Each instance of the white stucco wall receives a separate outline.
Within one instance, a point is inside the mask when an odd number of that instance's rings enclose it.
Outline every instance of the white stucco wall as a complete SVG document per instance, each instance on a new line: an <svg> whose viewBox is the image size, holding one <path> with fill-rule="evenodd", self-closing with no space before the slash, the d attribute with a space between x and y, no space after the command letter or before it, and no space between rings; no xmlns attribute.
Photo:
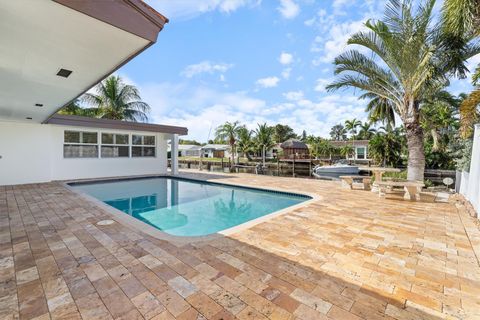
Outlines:
<svg viewBox="0 0 480 320"><path fill-rule="evenodd" d="M476 211L477 213L477 217L480 217L480 124L475 125L474 140L472 151L471 161L469 173L462 173L462 176L460 188L460 193L466 197L470 202Z"/></svg>
<svg viewBox="0 0 480 320"><path fill-rule="evenodd" d="M43 182L58 180L93 178L121 176L151 174L163 174L167 172L167 140L172 138L169 134L146 132L87 128L16 122L0 122L0 181L0 185L6 185ZM79 159L63 158L63 144L64 130L76 130L80 131L156 135L156 157L150 158L83 158Z"/></svg>

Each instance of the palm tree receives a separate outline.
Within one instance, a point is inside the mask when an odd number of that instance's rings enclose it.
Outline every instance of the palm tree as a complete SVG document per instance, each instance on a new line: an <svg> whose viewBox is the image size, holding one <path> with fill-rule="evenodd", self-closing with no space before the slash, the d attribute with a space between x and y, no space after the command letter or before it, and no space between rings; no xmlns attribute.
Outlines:
<svg viewBox="0 0 480 320"><path fill-rule="evenodd" d="M256 130L255 131L256 135L255 140L256 144L259 148L261 150L262 156L262 161L264 167L265 165L265 156L266 150L274 146L275 144L272 138L273 134L273 128L268 126L265 122L264 124L258 124L258 126Z"/></svg>
<svg viewBox="0 0 480 320"><path fill-rule="evenodd" d="M338 141L345 140L346 138L346 134L347 132L345 128L342 124L336 124L331 128L330 133L329 133L332 140Z"/></svg>
<svg viewBox="0 0 480 320"><path fill-rule="evenodd" d="M450 59L456 73L461 77L465 77L465 72L469 71L465 65L466 58L462 52L469 46L469 41L473 38L480 36L480 4L478 0L445 0L443 4L442 13L442 28L444 43L448 51ZM478 65L472 78L474 81L480 77L480 65Z"/></svg>
<svg viewBox="0 0 480 320"><path fill-rule="evenodd" d="M377 163L385 167L388 166L393 166L401 164L403 151L403 146L404 134L400 128L394 128L390 126L385 127L381 127L374 136L370 139L369 144L369 154L372 159Z"/></svg>
<svg viewBox="0 0 480 320"><path fill-rule="evenodd" d="M368 114L368 119L369 117L370 122L374 123L381 122L385 125L388 125L395 128L395 114L394 107L391 101L388 99L374 95L365 94L364 98L370 97L371 99L367 105L365 110Z"/></svg>
<svg viewBox="0 0 480 320"><path fill-rule="evenodd" d="M70 115L86 116L91 117L97 117L99 113L99 109L95 108L82 108L81 105L81 99L77 98L69 103L69 104L65 106L58 112L59 114Z"/></svg>
<svg viewBox="0 0 480 320"><path fill-rule="evenodd" d="M455 110L458 106L458 99L457 99L447 91L439 91L437 94L431 97L424 102L420 111L420 122L427 135L431 136L433 141L432 152L439 152L449 141L442 142L442 136L448 136L444 134L447 129L452 129L457 121L454 115Z"/></svg>
<svg viewBox="0 0 480 320"><path fill-rule="evenodd" d="M250 153L252 151L253 145L252 135L252 131L247 129L244 125L238 129L237 151L238 151L244 154L244 155L249 161L251 160Z"/></svg>
<svg viewBox="0 0 480 320"><path fill-rule="evenodd" d="M241 127L240 128L239 123L240 122L236 121L232 123L231 122L227 122L220 126L216 128L216 133L215 131L216 139L224 141L227 141L230 146L231 154L231 164L233 165L235 161L235 146L236 140L238 136L238 132Z"/></svg>
<svg viewBox="0 0 480 320"><path fill-rule="evenodd" d="M367 32L359 32L353 35L348 41L348 45L358 45L372 52L372 58L354 49L342 54L335 59L336 68L335 73L344 75L326 88L331 91L343 88L356 88L370 94L369 98L378 97L388 100L402 121L405 127L409 154L408 161L408 180L423 180L425 164L423 133L419 118L420 103L431 93L445 87L447 83L446 70L439 65L442 55L437 29L431 27L432 11L435 1L427 0L414 12L411 0L389 0L386 7L384 21L366 21Z"/></svg>
<svg viewBox="0 0 480 320"><path fill-rule="evenodd" d="M479 109L480 103L480 85L478 85L475 90L471 92L468 96L462 103L460 107L461 121L461 125L460 130L462 138L468 138L472 136L473 132L473 124L480 119L480 113Z"/></svg>
<svg viewBox="0 0 480 320"><path fill-rule="evenodd" d="M357 134L357 128L362 124L361 121L360 121L355 118L354 119L345 121L345 129L351 134L351 138L354 139L355 139L355 135Z"/></svg>
<svg viewBox="0 0 480 320"><path fill-rule="evenodd" d="M362 124L361 121L360 121L355 118L354 119L345 121L345 129L350 132L351 137L352 141L352 148L354 151L355 153L355 140L357 132L357 127L361 125Z"/></svg>
<svg viewBox="0 0 480 320"><path fill-rule="evenodd" d="M148 104L142 101L138 90L135 86L124 84L123 80L118 76L110 76L93 88L96 93L86 93L80 99L94 108L87 108L87 112L96 112L96 115L101 118L132 121L135 122L139 121L144 122L148 121L148 116L146 115L150 112L150 108Z"/></svg>
<svg viewBox="0 0 480 320"><path fill-rule="evenodd" d="M332 153L333 154L334 153L336 149L334 145L328 140L324 139L318 139L320 140L316 142L315 147L316 156L320 156L324 155L324 156L328 155L331 160Z"/></svg>
<svg viewBox="0 0 480 320"><path fill-rule="evenodd" d="M360 128L359 133L358 135L359 139L369 140L373 135L376 131L375 128L373 128L371 123L369 122L364 122L364 123L359 125Z"/></svg>
<svg viewBox="0 0 480 320"><path fill-rule="evenodd" d="M346 144L340 148L340 154L346 157L347 159L352 157L355 151L352 145Z"/></svg>
<svg viewBox="0 0 480 320"><path fill-rule="evenodd" d="M465 50L469 48L469 41L473 38L478 38L480 35L480 2L477 0L445 0L442 9L442 19L444 44L449 51L450 59L454 59L452 63L455 71L461 77L465 77L465 73L470 70L465 67L465 62L468 57L463 54ZM477 108L480 104L480 65L478 65L472 76L473 83L476 87L460 107L461 123L461 127L460 131L463 138L467 138L471 136L473 132L473 123L479 119L479 113Z"/></svg>
<svg viewBox="0 0 480 320"><path fill-rule="evenodd" d="M281 143L287 140L292 138L296 138L297 136L294 132L294 131L291 127L287 125L278 124L274 126L274 129L273 138L276 143Z"/></svg>

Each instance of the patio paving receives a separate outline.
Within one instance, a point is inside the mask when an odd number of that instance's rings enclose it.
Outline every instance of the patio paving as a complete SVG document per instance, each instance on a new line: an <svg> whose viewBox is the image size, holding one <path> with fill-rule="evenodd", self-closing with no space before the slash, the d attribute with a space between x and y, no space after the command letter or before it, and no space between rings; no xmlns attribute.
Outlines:
<svg viewBox="0 0 480 320"><path fill-rule="evenodd" d="M119 222L109 225L96 225L99 221L113 218L105 210L57 183L0 187L0 319L302 319L480 319L480 269L479 264L480 232L468 215L452 203L416 203L381 199L371 192L343 190L337 182L271 177L238 174L229 176L205 175L218 181L315 193L324 198L227 237L180 245L152 237ZM183 173L198 177L197 173Z"/></svg>

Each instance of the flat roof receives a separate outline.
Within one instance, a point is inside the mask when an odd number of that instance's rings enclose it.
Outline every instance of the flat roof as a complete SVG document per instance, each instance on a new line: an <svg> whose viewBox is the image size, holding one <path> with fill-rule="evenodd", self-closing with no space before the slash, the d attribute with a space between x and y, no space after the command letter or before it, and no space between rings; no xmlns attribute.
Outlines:
<svg viewBox="0 0 480 320"><path fill-rule="evenodd" d="M82 127L97 128L110 129L134 131L140 131L157 132L173 134L186 135L188 134L188 129L184 127L156 124L117 120L93 118L73 115L65 115L55 114L45 123L58 125Z"/></svg>
<svg viewBox="0 0 480 320"><path fill-rule="evenodd" d="M64 106L68 104L156 42L159 32L169 20L141 0L39 0L37 1L0 1L0 50L1 54L0 91L0 120L28 120L28 122L42 123Z"/></svg>

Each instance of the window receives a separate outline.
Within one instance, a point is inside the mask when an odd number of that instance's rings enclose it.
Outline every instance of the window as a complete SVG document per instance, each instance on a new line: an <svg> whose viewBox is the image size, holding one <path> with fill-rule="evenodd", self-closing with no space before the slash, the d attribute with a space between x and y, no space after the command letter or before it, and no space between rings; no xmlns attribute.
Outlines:
<svg viewBox="0 0 480 320"><path fill-rule="evenodd" d="M64 131L64 158L98 158L98 136L96 132L67 131Z"/></svg>
<svg viewBox="0 0 480 320"><path fill-rule="evenodd" d="M155 143L155 136L133 135L132 136L132 157L155 157L156 152Z"/></svg>
<svg viewBox="0 0 480 320"><path fill-rule="evenodd" d="M357 147L356 150L357 155L357 159L366 159L366 148L364 147Z"/></svg>
<svg viewBox="0 0 480 320"><path fill-rule="evenodd" d="M125 157L130 157L129 146L129 138L128 134L122 134L102 133L101 137L102 137L101 156L102 158Z"/></svg>

